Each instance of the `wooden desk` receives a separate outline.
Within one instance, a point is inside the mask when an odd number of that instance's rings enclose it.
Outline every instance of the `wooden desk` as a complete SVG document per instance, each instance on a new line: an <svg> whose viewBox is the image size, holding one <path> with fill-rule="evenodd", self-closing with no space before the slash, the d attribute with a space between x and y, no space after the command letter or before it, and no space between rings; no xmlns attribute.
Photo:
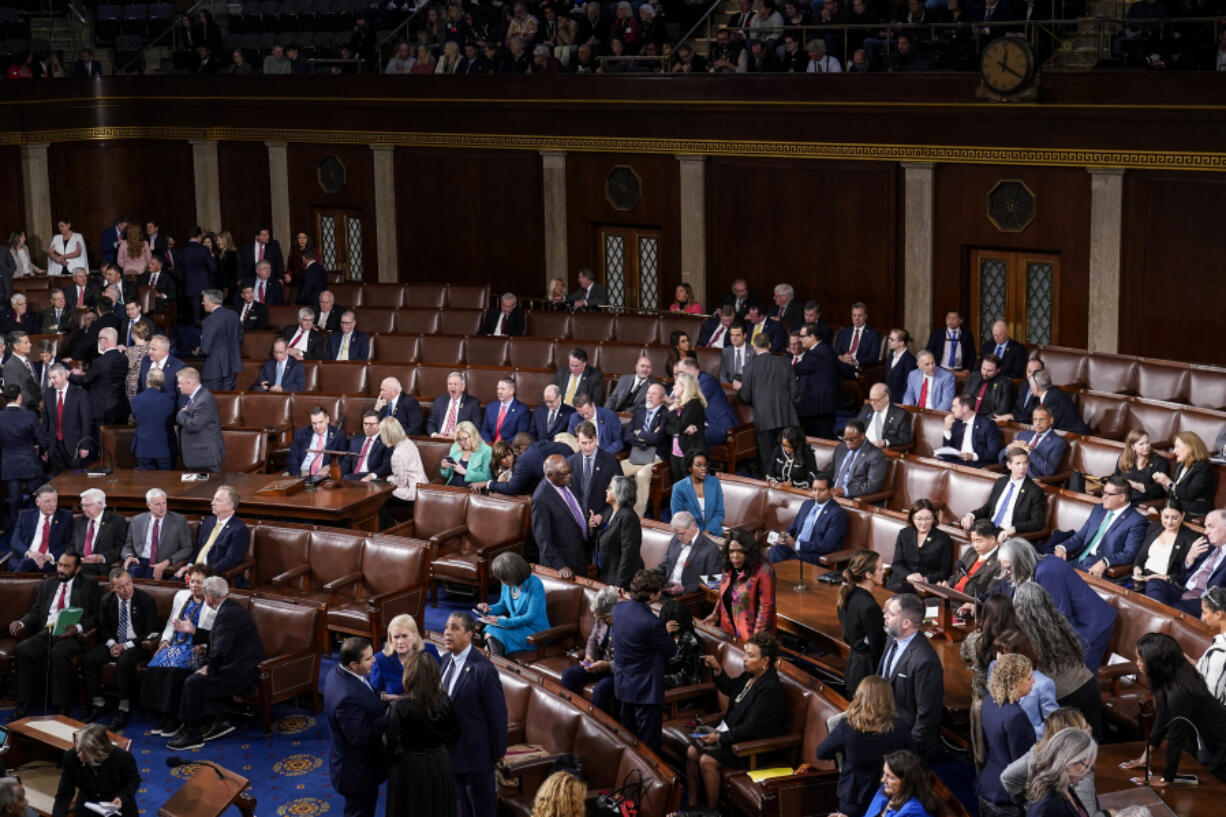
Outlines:
<svg viewBox="0 0 1226 817"><path fill-rule="evenodd" d="M1199 785L1177 785L1151 790L1179 817L1208 817L1221 813L1226 795L1226 784L1216 778L1190 754L1185 753L1180 761L1179 772L1195 774L1199 777ZM1128 792L1143 792L1148 790L1131 782L1130 778L1144 776L1144 769L1125 770L1119 768L1119 762L1139 757L1145 745L1143 741L1101 745L1095 767L1096 788L1100 796L1120 792L1120 800L1136 798L1126 796ZM1151 758L1151 770L1160 770L1165 760L1164 747Z"/></svg>
<svg viewBox="0 0 1226 817"><path fill-rule="evenodd" d="M61 775L58 765L62 760L65 752L73 747L73 733L85 727L85 723L62 716L30 716L8 724L10 749L5 758L11 772L21 777L30 805L41 815L50 816ZM131 743L130 739L108 731L108 737L115 746L129 751Z"/></svg>
<svg viewBox="0 0 1226 817"><path fill-rule="evenodd" d="M216 765L187 764L181 769L190 770L194 767L195 771L187 781L158 811L159 817L217 817L232 805L236 806L244 817L252 817L257 803L249 788L249 779Z"/></svg>
<svg viewBox="0 0 1226 817"><path fill-rule="evenodd" d="M219 485L232 485L242 496L238 516L253 516L263 521L280 520L311 523L373 531L378 531L378 511L393 491L393 485L381 482L367 483L347 480L337 489L308 488L291 496L259 496L256 491L284 477L277 474L231 473L212 475L207 481L181 482L182 472L118 470L110 477L89 477L79 472L64 472L50 482L61 495L76 496L89 488L98 488L106 493L108 506L118 511L143 512L147 509L145 494L150 488L157 487L166 491L170 509L187 514L211 514L210 502Z"/></svg>

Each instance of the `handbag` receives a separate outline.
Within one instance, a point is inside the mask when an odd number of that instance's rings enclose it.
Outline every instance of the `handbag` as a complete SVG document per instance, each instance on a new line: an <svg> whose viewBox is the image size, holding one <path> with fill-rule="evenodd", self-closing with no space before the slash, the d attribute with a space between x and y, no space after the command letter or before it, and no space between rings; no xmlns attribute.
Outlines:
<svg viewBox="0 0 1226 817"><path fill-rule="evenodd" d="M637 817L642 796L643 785L642 772L637 769L632 769L623 779L621 787L607 792L603 792L597 797L595 805L595 817ZM637 780L631 780L632 776L637 776Z"/></svg>

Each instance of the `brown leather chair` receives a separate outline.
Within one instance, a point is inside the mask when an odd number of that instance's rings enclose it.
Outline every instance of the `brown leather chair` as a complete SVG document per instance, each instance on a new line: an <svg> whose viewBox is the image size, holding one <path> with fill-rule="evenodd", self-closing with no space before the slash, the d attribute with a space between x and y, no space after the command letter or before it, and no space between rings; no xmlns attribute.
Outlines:
<svg viewBox="0 0 1226 817"><path fill-rule="evenodd" d="M454 548L456 543L467 531L465 524L470 492L461 488L432 485L419 485L414 506L413 519L397 526L394 530L397 535L415 539L427 540L431 547L431 559L436 558L448 544ZM432 593L436 593L432 572L430 581Z"/></svg>
<svg viewBox="0 0 1226 817"><path fill-rule="evenodd" d="M259 374L264 362L263 360L255 359L244 359L242 362L242 368L236 379L236 388L240 391L253 389L256 384Z"/></svg>
<svg viewBox="0 0 1226 817"><path fill-rule="evenodd" d="M1119 457L1123 450L1123 443L1111 441L1096 437L1083 436L1078 439L1077 444L1070 461L1070 469L1084 475L1094 476L1104 479L1108 477L1114 472Z"/></svg>
<svg viewBox="0 0 1226 817"><path fill-rule="evenodd" d="M1179 417L1185 407L1179 405L1131 398L1126 405L1126 417L1120 440L1133 428L1144 428L1148 432L1152 446L1160 448L1168 448L1172 443L1174 436L1178 429Z"/></svg>
<svg viewBox="0 0 1226 817"><path fill-rule="evenodd" d="M1220 368L1207 366L1194 366L1189 370L1188 401L1194 406L1215 410L1226 409L1226 371Z"/></svg>
<svg viewBox="0 0 1226 817"><path fill-rule="evenodd" d="M396 363L368 363L367 368L367 378L368 396L377 397L383 380L390 377L396 379L401 385L402 391L407 394L413 394L416 381L416 364L407 365Z"/></svg>
<svg viewBox="0 0 1226 817"><path fill-rule="evenodd" d="M38 587L45 576L29 574L15 574L5 573L0 582L0 619L6 622L18 620L30 610L34 602ZM15 663L15 648L21 639L11 636L7 626L0 632L0 678L12 675ZM9 568L6 562L5 569Z"/></svg>
<svg viewBox="0 0 1226 817"><path fill-rule="evenodd" d="M312 712L319 712L318 678L323 646L319 625L324 615L324 607L306 603L291 603L265 598L256 598L250 600L250 611L255 622L267 658L259 664L257 685L242 700L260 708L262 729L267 736L271 730L271 709L273 705L305 695L310 695Z"/></svg>
<svg viewBox="0 0 1226 817"><path fill-rule="evenodd" d="M946 509L951 520L956 520L987 503L993 486L1000 475L964 466L949 466L945 495Z"/></svg>
<svg viewBox="0 0 1226 817"><path fill-rule="evenodd" d="M724 499L725 513L724 526L730 528L741 528L751 531L761 530L766 521L766 484L762 481L725 473L718 473L718 477L720 481Z"/></svg>
<svg viewBox="0 0 1226 817"><path fill-rule="evenodd" d="M468 393L478 398L483 406L497 400L497 382L504 377L514 377L514 372L508 367L468 367L466 371Z"/></svg>
<svg viewBox="0 0 1226 817"><path fill-rule="evenodd" d="M671 379L672 373L667 364L669 353L668 347L663 345L646 346L643 350L643 355L647 356L652 361L653 373L659 373L658 376L667 379Z"/></svg>
<svg viewBox="0 0 1226 817"><path fill-rule="evenodd" d="M232 473L263 473L267 470L268 458L268 435L261 429L222 429L222 435L226 450L226 455L222 465L223 472Z"/></svg>
<svg viewBox="0 0 1226 817"><path fill-rule="evenodd" d="M341 416L346 417L346 433L351 437L355 434L360 433L362 414L368 410L374 410L378 398L362 394L364 395L344 395L340 408Z"/></svg>
<svg viewBox="0 0 1226 817"><path fill-rule="evenodd" d="M367 539L363 548L361 570L353 575L349 584L333 582L339 586L327 613L327 626L330 631L370 637L373 644L379 644L385 636L391 620L401 614L412 615L415 621L423 622L430 548L426 542L385 535L376 535Z"/></svg>
<svg viewBox="0 0 1226 817"><path fill-rule="evenodd" d="M515 397L530 407L535 407L543 403L543 394L546 387L554 383L555 372L545 369L536 369L516 368L514 373L517 388Z"/></svg>
<svg viewBox="0 0 1226 817"><path fill-rule="evenodd" d="M1059 386L1069 386L1082 387L1087 384L1087 367L1086 360L1089 354L1083 349L1052 346L1039 346L1038 351L1047 371L1051 374L1053 383Z"/></svg>
<svg viewBox="0 0 1226 817"><path fill-rule="evenodd" d="M293 406L296 398L291 394L262 392L258 393L248 392L243 395L240 404L242 412L239 425L248 428L264 428L270 433L272 448L289 447L293 429ZM302 396L296 399L302 402L310 401L313 396Z"/></svg>
<svg viewBox="0 0 1226 817"><path fill-rule="evenodd" d="M609 342L601 344L598 348L588 348L589 358L597 351L597 362L592 364L600 369L605 375L614 378L621 375L634 372L638 359L643 355L643 348L642 344ZM671 373L665 374L661 372L655 371L653 366L653 376L657 379L664 377L671 379ZM569 346L563 351L569 354Z"/></svg>
<svg viewBox="0 0 1226 817"><path fill-rule="evenodd" d="M413 436L411 438L417 448L423 464L423 469L432 482L441 483L440 471L441 467L441 460L449 454L452 442L449 440L424 436Z"/></svg>
<svg viewBox="0 0 1226 817"><path fill-rule="evenodd" d="M944 508L946 486L949 470L940 461L910 456L898 458L895 466L893 483L894 492L886 506L892 510L906 512L918 499L925 498L933 501L939 511ZM952 519L941 515L941 521L952 523Z"/></svg>
<svg viewBox="0 0 1226 817"><path fill-rule="evenodd" d="M1136 392L1139 397L1187 404L1191 368L1189 364L1170 361L1163 361L1140 358L1136 372Z"/></svg>
<svg viewBox="0 0 1226 817"><path fill-rule="evenodd" d="M292 425L294 429L310 426L310 413L317 406L322 406L328 413L330 423L334 424L339 419L342 399L342 395L336 394L313 394L297 396L292 402Z"/></svg>
<svg viewBox="0 0 1226 817"><path fill-rule="evenodd" d="M382 333L378 337L378 344L372 359L380 362L415 363L419 361L419 336L415 335Z"/></svg>
<svg viewBox="0 0 1226 817"><path fill-rule="evenodd" d="M812 437L806 437L807 442L813 452L818 473L832 471L834 452L838 445L838 441Z"/></svg>
<svg viewBox="0 0 1226 817"><path fill-rule="evenodd" d="M1218 437L1226 426L1226 413L1212 411L1205 409L1185 408L1177 414L1177 432L1192 432L1198 434L1205 443L1211 454L1221 454L1221 451L1214 451Z"/></svg>
<svg viewBox="0 0 1226 817"><path fill-rule="evenodd" d="M922 457L932 457L934 452L944 445L944 419L948 412L929 410L917 410L915 417L914 438L916 444L913 453Z"/></svg>
<svg viewBox="0 0 1226 817"><path fill-rule="evenodd" d="M894 561L895 547L899 533L908 526L907 516L894 512L882 511L871 513L868 519L868 531L863 546L880 554L886 563Z"/></svg>
<svg viewBox="0 0 1226 817"><path fill-rule="evenodd" d="M237 392L228 393L222 392L213 392L218 408L220 426L224 428L232 428L241 426L242 411L241 402L242 394Z"/></svg>
<svg viewBox="0 0 1226 817"><path fill-rule="evenodd" d="M1077 406L1083 421L1095 436L1122 440L1129 429L1128 424L1128 398L1086 390L1076 393Z"/></svg>
<svg viewBox="0 0 1226 817"><path fill-rule="evenodd" d="M660 345L667 347L673 332L678 330L683 331L688 335L692 345L696 345L701 327L707 316L696 316L683 313L673 313L660 314L657 333Z"/></svg>
<svg viewBox="0 0 1226 817"><path fill-rule="evenodd" d="M478 309L456 309L448 308L442 311L440 321L440 331L445 334L462 335L478 334L484 314L484 310Z"/></svg>
<svg viewBox="0 0 1226 817"><path fill-rule="evenodd" d="M722 360L722 349L709 348L705 347L697 347L695 350L697 357L700 370L709 374L718 379Z"/></svg>
<svg viewBox="0 0 1226 817"><path fill-rule="evenodd" d="M320 362L312 360L303 360L305 384L304 392L316 392L320 391L319 378L319 368Z"/></svg>
<svg viewBox="0 0 1226 817"><path fill-rule="evenodd" d="M577 312L571 317L570 328L570 337L577 340L587 341L587 343L612 341L614 336L614 314L605 312Z"/></svg>
<svg viewBox="0 0 1226 817"><path fill-rule="evenodd" d="M447 289L446 304L448 310L478 310L483 311L489 308L490 304L489 285L463 285L449 284Z"/></svg>
<svg viewBox="0 0 1226 817"><path fill-rule="evenodd" d="M135 469L137 465L137 460L131 449L135 430L133 426L99 426L99 440L102 450L111 456L111 467L118 469Z"/></svg>
<svg viewBox="0 0 1226 817"><path fill-rule="evenodd" d="M763 525L761 529L763 533L770 531L781 532L786 531L798 513L804 502L811 498L811 491L787 487L769 487L762 483L765 492Z"/></svg>
<svg viewBox="0 0 1226 817"><path fill-rule="evenodd" d="M363 362L337 361L324 361L319 363L319 383L320 391L327 394L365 394L367 390L367 364Z"/></svg>
<svg viewBox="0 0 1226 817"><path fill-rule="evenodd" d="M363 304L378 305L398 309L404 306L404 286L400 284L385 284L367 283L363 285L364 291Z"/></svg>
<svg viewBox="0 0 1226 817"><path fill-rule="evenodd" d="M427 364L461 366L464 358L464 337L460 335L422 335L419 340L419 362Z"/></svg>
<svg viewBox="0 0 1226 817"><path fill-rule="evenodd" d="M528 536L530 499L525 497L484 496L470 493L462 525L433 541L434 549L429 578L432 605L437 603L437 584L441 581L475 588L478 596L483 598L491 583L490 565L497 556L510 550L521 554ZM431 491L466 491L442 486L422 486ZM420 513L415 506L415 521ZM422 490L419 486L419 503Z"/></svg>
<svg viewBox="0 0 1226 817"><path fill-rule="evenodd" d="M585 614L590 618L590 609L586 606L589 600L582 585L558 577L556 570L536 565L533 571L541 581L545 591L547 612L547 619L550 625L546 630L531 634L526 638L533 648L507 655L513 660L530 664L537 659L558 656L567 656L571 651L583 648L586 642L579 623Z"/></svg>
<svg viewBox="0 0 1226 817"><path fill-rule="evenodd" d="M418 396L424 411L438 397L447 393L447 378L452 371L463 371L464 367L459 364L453 363L448 365L442 364L420 364L417 368L415 392Z"/></svg>
<svg viewBox="0 0 1226 817"><path fill-rule="evenodd" d="M439 309L415 306L408 308L401 308L396 310L396 321L395 332L402 334L433 334L439 332L440 314ZM408 301L408 303L415 304L420 302Z"/></svg>
<svg viewBox="0 0 1226 817"><path fill-rule="evenodd" d="M1094 497L1063 489L1054 496L1049 509L1050 528L1054 531L1063 531L1074 532L1078 530L1085 524L1094 508L1100 504Z"/></svg>
<svg viewBox="0 0 1226 817"><path fill-rule="evenodd" d="M571 314L563 311L547 311L535 310L527 313L526 318L526 334L538 338L569 338Z"/></svg>
<svg viewBox="0 0 1226 817"><path fill-rule="evenodd" d="M550 338L532 337L513 337L508 340L508 363L515 368L540 369L554 369L554 340Z"/></svg>
<svg viewBox="0 0 1226 817"><path fill-rule="evenodd" d="M404 286L404 302L415 307L424 308L442 309L446 303L446 297L447 283L411 283Z"/></svg>
<svg viewBox="0 0 1226 817"><path fill-rule="evenodd" d="M1095 391L1122 394L1136 394L1137 361L1135 357L1097 353L1087 355L1086 369L1087 373L1087 387Z"/></svg>
<svg viewBox="0 0 1226 817"><path fill-rule="evenodd" d="M632 343L641 346L654 344L662 342L658 336L659 317L652 315L627 315L617 315L614 324L614 335L616 340L623 343Z"/></svg>
<svg viewBox="0 0 1226 817"><path fill-rule="evenodd" d="M499 367L508 366L508 339L504 337L480 336L469 336L464 343L463 358L468 365L482 367L488 366Z"/></svg>
<svg viewBox="0 0 1226 817"><path fill-rule="evenodd" d="M327 288L334 296L337 305L349 308L361 307L366 303L365 294L366 285L359 282L347 282L343 283L329 284ZM373 301L372 304L383 305L382 302Z"/></svg>
<svg viewBox="0 0 1226 817"><path fill-rule="evenodd" d="M293 326L298 326L298 314L300 307L295 305L268 305L268 326L278 334L286 327Z"/></svg>
<svg viewBox="0 0 1226 817"><path fill-rule="evenodd" d="M254 331L244 331L241 347L242 356L246 359L254 359L262 362L268 360L271 356L272 345L276 338L281 337L281 333L277 331L270 331L256 330ZM245 385L241 380L239 385Z"/></svg>
<svg viewBox="0 0 1226 817"><path fill-rule="evenodd" d="M583 592L577 610L577 631L567 633L576 646L570 654L558 649L549 650L547 654L536 651L526 651L515 656L515 660L524 663L534 671L553 681L560 683L561 676L568 669L577 665L595 624L595 617L591 612L590 605L601 587L598 583L585 580L571 582ZM562 581L556 578L556 571L536 565L535 570L543 582L550 577L555 581ZM554 610L549 610L549 622L553 625L571 621L563 617L554 618ZM596 686L592 683L585 691L585 697L591 701L590 688Z"/></svg>
<svg viewBox="0 0 1226 817"><path fill-rule="evenodd" d="M357 328L364 332L381 334L407 331L398 327L398 309L389 306L379 305L369 305L354 310Z"/></svg>
<svg viewBox="0 0 1226 817"><path fill-rule="evenodd" d="M311 571L310 558L311 526L281 523L277 525L258 525L253 534L254 550L257 555L251 576L250 589L251 594L282 596L298 598L303 595ZM326 596L316 600L326 601Z"/></svg>

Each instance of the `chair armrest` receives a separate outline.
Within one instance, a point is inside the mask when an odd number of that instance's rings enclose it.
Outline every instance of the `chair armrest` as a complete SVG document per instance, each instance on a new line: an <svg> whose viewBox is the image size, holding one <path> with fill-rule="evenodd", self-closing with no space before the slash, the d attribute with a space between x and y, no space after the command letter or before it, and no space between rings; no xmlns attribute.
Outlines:
<svg viewBox="0 0 1226 817"><path fill-rule="evenodd" d="M380 531L381 534L386 535L398 536L408 538L415 538L415 520L409 519L385 530Z"/></svg>
<svg viewBox="0 0 1226 817"><path fill-rule="evenodd" d="M801 747L803 735L798 734L790 734L777 737L745 741L733 744L731 748L733 754L739 757L749 757L762 753L795 749Z"/></svg>
<svg viewBox="0 0 1226 817"><path fill-rule="evenodd" d="M697 684L682 686L665 690L665 703L670 704L690 700L715 693L717 689L713 682L703 682Z"/></svg>
<svg viewBox="0 0 1226 817"><path fill-rule="evenodd" d="M844 564L850 561L861 550L860 548L843 550L824 555L819 557L819 561L823 566L834 567Z"/></svg>
<svg viewBox="0 0 1226 817"><path fill-rule="evenodd" d="M441 555L441 545L465 535L468 531L468 526L462 524L439 532L429 538L429 542L435 555Z"/></svg>
<svg viewBox="0 0 1226 817"><path fill-rule="evenodd" d="M308 573L310 569L309 564L303 564L290 569L271 578L270 582L275 585L279 586L288 584L295 579Z"/></svg>
<svg viewBox="0 0 1226 817"><path fill-rule="evenodd" d="M1098 667L1097 676L1099 681L1111 681L1129 675L1134 675L1139 674L1139 666L1134 662L1121 662Z"/></svg>
<svg viewBox="0 0 1226 817"><path fill-rule="evenodd" d="M917 446L917 443L914 439L907 444L886 446L884 450L888 451L892 451L900 453L905 453L914 451Z"/></svg>
<svg viewBox="0 0 1226 817"><path fill-rule="evenodd" d="M1052 529L1046 527L1040 530L1032 532L1014 534L1019 537L1031 541L1038 541L1048 539L1052 534Z"/></svg>
<svg viewBox="0 0 1226 817"><path fill-rule="evenodd" d="M1109 578L1120 578L1132 574L1133 564L1128 563L1108 567L1105 571L1105 576Z"/></svg>
<svg viewBox="0 0 1226 817"><path fill-rule="evenodd" d="M349 585L359 582L363 579L363 574L360 570L352 573L342 576L324 584L322 589L329 592L334 593Z"/></svg>
<svg viewBox="0 0 1226 817"><path fill-rule="evenodd" d="M552 772L556 756L552 755L519 762L506 762L505 758L498 762L507 775L519 778L519 792L535 792Z"/></svg>
<svg viewBox="0 0 1226 817"><path fill-rule="evenodd" d="M261 676L271 671L281 665L289 663L313 656L317 656L321 653L317 647L313 648L309 647L270 657L263 660L258 664L258 670Z"/></svg>
<svg viewBox="0 0 1226 817"><path fill-rule="evenodd" d="M522 537L517 534L500 541L476 546L473 551L477 558L478 562L492 562L498 555L523 543Z"/></svg>
<svg viewBox="0 0 1226 817"><path fill-rule="evenodd" d="M7 564L10 558L14 553L10 550L9 550L0 555L0 566Z"/></svg>
<svg viewBox="0 0 1226 817"><path fill-rule="evenodd" d="M234 578L248 573L254 569L255 565L254 559L249 558L243 561L234 567L222 573L221 576L225 578L232 584ZM247 578L250 584L250 574Z"/></svg>
<svg viewBox="0 0 1226 817"><path fill-rule="evenodd" d="M565 637L577 634L579 630L577 622L557 625L541 631L528 635L526 639L529 643L538 648Z"/></svg>
<svg viewBox="0 0 1226 817"><path fill-rule="evenodd" d="M1067 482L1072 474L1072 470L1070 469L1035 479L1034 481L1043 485L1059 485Z"/></svg>
<svg viewBox="0 0 1226 817"><path fill-rule="evenodd" d="M874 504L890 498L894 495L894 490L890 489L872 493L864 494L850 498L859 502L867 504Z"/></svg>

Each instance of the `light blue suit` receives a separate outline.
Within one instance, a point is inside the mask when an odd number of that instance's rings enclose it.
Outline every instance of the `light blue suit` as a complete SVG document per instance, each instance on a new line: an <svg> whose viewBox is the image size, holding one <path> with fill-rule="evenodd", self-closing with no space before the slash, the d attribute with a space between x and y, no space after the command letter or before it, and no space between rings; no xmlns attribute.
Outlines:
<svg viewBox="0 0 1226 817"><path fill-rule="evenodd" d="M952 406L952 402L956 389L956 382L954 376L946 370L938 367L933 376L930 399L933 407L938 410L949 411ZM909 373L907 380L907 389L903 401L903 405L918 406L924 378L923 370L917 369Z"/></svg>

